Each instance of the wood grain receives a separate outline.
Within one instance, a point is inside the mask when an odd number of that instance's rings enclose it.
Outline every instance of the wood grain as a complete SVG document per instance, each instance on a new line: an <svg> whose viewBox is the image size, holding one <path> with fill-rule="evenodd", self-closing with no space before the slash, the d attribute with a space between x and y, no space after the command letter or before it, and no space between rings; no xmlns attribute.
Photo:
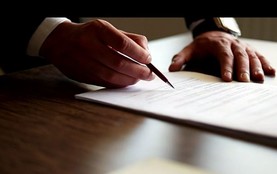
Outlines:
<svg viewBox="0 0 277 174"><path fill-rule="evenodd" d="M34 173L43 174L101 174L153 157L166 158L190 164L213 172L226 174L243 172L255 174L261 171L268 174L272 171L277 171L277 166L272 162L277 160L277 149L273 142L269 145L261 143L256 143L242 139L185 125L181 125L151 118L143 113L137 113L74 99L74 94L84 92L85 88L80 87L64 76L53 66L50 65L6 75L0 77L0 174L30 174ZM257 164L252 166L253 162ZM238 164L240 168L235 167Z"/></svg>

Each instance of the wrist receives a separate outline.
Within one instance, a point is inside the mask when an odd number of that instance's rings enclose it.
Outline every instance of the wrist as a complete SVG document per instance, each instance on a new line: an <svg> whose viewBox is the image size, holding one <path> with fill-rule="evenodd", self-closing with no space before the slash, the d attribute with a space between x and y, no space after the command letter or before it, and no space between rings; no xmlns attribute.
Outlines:
<svg viewBox="0 0 277 174"><path fill-rule="evenodd" d="M70 21L69 19L65 18L48 17L44 19L33 34L28 44L27 51L27 55L32 56L40 56L39 53L41 47L44 42L51 32L61 23L66 21Z"/></svg>
<svg viewBox="0 0 277 174"><path fill-rule="evenodd" d="M50 55L53 55L58 54L56 50L60 50L56 48L60 48L65 44L64 41L67 37L68 36L68 32L70 32L70 28L72 28L72 23L69 21L64 21L55 27L55 28L48 36L42 44L39 51L39 56L49 59L53 56Z"/></svg>

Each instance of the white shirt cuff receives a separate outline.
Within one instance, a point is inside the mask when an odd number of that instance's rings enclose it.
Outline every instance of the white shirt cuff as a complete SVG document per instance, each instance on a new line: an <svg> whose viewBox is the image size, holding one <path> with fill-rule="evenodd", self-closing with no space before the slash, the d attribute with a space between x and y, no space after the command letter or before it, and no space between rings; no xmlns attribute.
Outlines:
<svg viewBox="0 0 277 174"><path fill-rule="evenodd" d="M189 30L192 31L199 25L205 21L205 19L199 19L199 20L192 22L190 26L189 25Z"/></svg>
<svg viewBox="0 0 277 174"><path fill-rule="evenodd" d="M28 44L27 51L27 55L32 56L39 56L39 51L43 43L50 33L61 23L65 21L67 21L71 22L69 19L65 18L47 17L49 18L45 18L42 23L41 23L33 34Z"/></svg>

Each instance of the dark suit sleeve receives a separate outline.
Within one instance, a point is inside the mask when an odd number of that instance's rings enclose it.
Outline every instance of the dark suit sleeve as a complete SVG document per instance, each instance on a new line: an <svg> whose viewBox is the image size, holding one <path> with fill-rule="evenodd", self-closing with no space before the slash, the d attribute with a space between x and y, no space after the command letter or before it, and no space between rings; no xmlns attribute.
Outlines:
<svg viewBox="0 0 277 174"><path fill-rule="evenodd" d="M186 19L185 17L186 23L186 25L189 30L192 23L201 19L204 19L204 21L199 24L195 27L194 28L191 32L192 32L193 38L194 38L201 34L205 32L212 31L218 31L227 32L222 29L216 26L216 25L213 18L211 17L187 17Z"/></svg>
<svg viewBox="0 0 277 174"><path fill-rule="evenodd" d="M2 53L0 59L0 65L3 70L7 73L25 69L44 64L47 61L40 58L27 56L26 51L28 43L32 35L37 28L45 17L41 16L37 17L26 17L20 16L16 18L10 17L6 17L4 20L3 27L1 28L2 38Z"/></svg>
<svg viewBox="0 0 277 174"><path fill-rule="evenodd" d="M220 30L214 25L213 18L211 17L189 17L185 18L186 23L186 27L192 32L193 39L194 38L199 35L205 32L209 31ZM192 23L200 20L203 20L204 18L204 22L202 22L195 27L191 30L190 25L191 27Z"/></svg>
<svg viewBox="0 0 277 174"><path fill-rule="evenodd" d="M37 57L32 57L27 55L26 52L29 41L32 35L40 24L44 20L46 16L33 15L31 16L26 16L22 15L24 16L19 16L15 18L11 17L7 17L2 21L2 25L1 29L2 37L1 41L2 41L0 62L0 66L4 71L6 73L22 70L30 68L37 66L48 64L47 60ZM76 23L77 21L78 17L67 17Z"/></svg>

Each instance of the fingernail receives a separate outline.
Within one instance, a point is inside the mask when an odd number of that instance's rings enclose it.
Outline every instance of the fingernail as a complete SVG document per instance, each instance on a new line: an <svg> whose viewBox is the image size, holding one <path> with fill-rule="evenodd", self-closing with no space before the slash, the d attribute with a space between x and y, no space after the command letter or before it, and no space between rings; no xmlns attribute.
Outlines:
<svg viewBox="0 0 277 174"><path fill-rule="evenodd" d="M175 63L177 58L177 55L174 55L171 61L171 64Z"/></svg>
<svg viewBox="0 0 277 174"><path fill-rule="evenodd" d="M254 72L254 75L257 76L263 76L264 75L263 71L259 70L258 70Z"/></svg>
<svg viewBox="0 0 277 174"><path fill-rule="evenodd" d="M269 66L268 65L268 70L270 74L275 75L275 69L273 67Z"/></svg>
<svg viewBox="0 0 277 174"><path fill-rule="evenodd" d="M147 43L146 48L149 52L149 47Z"/></svg>
<svg viewBox="0 0 277 174"><path fill-rule="evenodd" d="M228 71L229 72L225 72L224 75L224 76L230 80L232 79L232 73Z"/></svg>
<svg viewBox="0 0 277 174"><path fill-rule="evenodd" d="M173 60L172 59L171 64L174 64L176 62Z"/></svg>
<svg viewBox="0 0 277 174"><path fill-rule="evenodd" d="M148 55L147 59L147 63L148 61L149 63L153 60L152 59L151 55Z"/></svg>
<svg viewBox="0 0 277 174"><path fill-rule="evenodd" d="M154 80L156 76L152 73L151 73L149 77L146 79L149 81L153 80L153 78Z"/></svg>
<svg viewBox="0 0 277 174"><path fill-rule="evenodd" d="M249 74L247 73L241 73L240 76L241 81L245 82L249 82L250 80Z"/></svg>
<svg viewBox="0 0 277 174"><path fill-rule="evenodd" d="M260 82L264 81L264 74L262 70L258 70L254 72L254 77L255 81L260 81Z"/></svg>

